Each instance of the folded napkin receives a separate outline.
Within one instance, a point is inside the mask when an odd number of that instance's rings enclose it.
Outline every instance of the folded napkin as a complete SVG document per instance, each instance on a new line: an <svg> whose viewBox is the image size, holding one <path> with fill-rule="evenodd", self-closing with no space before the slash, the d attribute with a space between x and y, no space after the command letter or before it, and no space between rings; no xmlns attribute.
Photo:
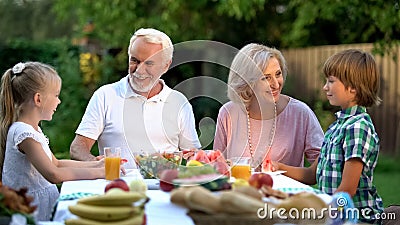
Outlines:
<svg viewBox="0 0 400 225"><path fill-rule="evenodd" d="M51 220L53 220L55 215L58 204L61 201L76 200L81 198L90 196L97 195L97 194L81 192L77 192L75 193L67 194L60 196L59 197L54 205L52 212Z"/></svg>
<svg viewBox="0 0 400 225"><path fill-rule="evenodd" d="M290 187L291 188L284 187L286 188L277 188L278 190L288 193L297 193L305 191L306 192L312 192L316 194L323 194L325 193L321 191L321 190L310 187L306 188L296 188Z"/></svg>
<svg viewBox="0 0 400 225"><path fill-rule="evenodd" d="M59 201L74 200L79 199L85 197L96 195L98 194L89 193L79 192L75 192L77 193L73 193L60 196L57 201Z"/></svg>

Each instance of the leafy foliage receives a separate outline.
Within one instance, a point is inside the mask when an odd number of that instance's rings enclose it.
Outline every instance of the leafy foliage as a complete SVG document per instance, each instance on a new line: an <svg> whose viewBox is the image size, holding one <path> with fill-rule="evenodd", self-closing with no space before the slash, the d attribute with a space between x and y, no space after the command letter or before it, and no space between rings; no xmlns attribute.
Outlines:
<svg viewBox="0 0 400 225"><path fill-rule="evenodd" d="M75 135L74 132L78 125L85 109L87 103L92 93L83 83L80 70L79 69L79 61L78 59L79 49L72 47L64 42L60 42L58 48L59 55L55 59L54 66L62 79L63 84L60 95L61 103L58 107L57 111L54 115L52 121L46 121L42 122L43 129L50 141L53 152L58 153L69 153L69 145ZM58 157L67 158L69 154L57 155Z"/></svg>
<svg viewBox="0 0 400 225"><path fill-rule="evenodd" d="M117 47L127 46L127 41L133 32L139 28L144 27L155 27L169 34L175 43L188 40L207 39L220 40L225 43L243 46L243 38L247 37L262 42L268 41L272 38L278 40L277 35L282 34L278 31L282 23L273 22L283 15L276 12L276 7L283 4L286 4L287 0L272 1L262 0L226 0L214 1L206 0L188 1L184 0L146 1L138 1L100 0L95 2L75 0L67 1L57 0L54 9L61 19L66 19L73 15L80 20L80 26L83 27L88 20L92 20L96 25L96 32L105 47Z"/></svg>
<svg viewBox="0 0 400 225"><path fill-rule="evenodd" d="M63 84L60 95L61 103L53 117L53 121L46 121L42 122L42 128L50 140L50 144L57 157L68 158L69 145L75 135L74 132L78 125L82 116L88 101L94 91L82 82L81 73L79 69L79 56L80 50L76 47L72 46L67 40L58 40L43 42L34 42L23 40L15 40L6 45L0 47L0 69L4 71L19 62L32 61L39 61L51 65L56 69L63 81Z"/></svg>
<svg viewBox="0 0 400 225"><path fill-rule="evenodd" d="M188 1L184 0L148 1L140 1L100 0L95 2L75 0L67 1L57 0L54 9L61 18L68 18L72 12L80 21L81 26L88 20L95 21L99 38L104 41L104 45L119 46L127 46L126 41L135 30L141 27L156 27L171 35L174 42L199 39L209 39L218 40L240 47L247 42L256 41L279 47L299 47L315 45L375 42L378 49L381 53L387 52L393 44L397 44L396 38L400 36L400 28L398 24L400 20L399 1L370 0L366 1L352 0L337 1L327 0L312 0L308 1L298 0L218 0L206 0Z"/></svg>
<svg viewBox="0 0 400 225"><path fill-rule="evenodd" d="M85 35L82 31L87 23L91 20L96 25L91 37L99 40L103 48L122 48L123 52L127 47L129 38L134 31L141 27L155 27L168 33L175 43L189 40L210 39L224 42L238 48L249 42L260 42L280 48L312 46L316 45L371 42L376 44L376 50L382 53L389 52L391 47L398 44L398 38L400 34L400 4L398 0L385 1L381 0L356 1L348 0L313 0L307 1L293 0L204 0L188 1L184 0L146 1L100 0L96 1L82 0L42 0L38 1L28 0L23 1L4 0L0 2L0 12L2 16L0 23L0 41L6 41L14 37L22 37L33 40L42 40L47 38L72 37L79 38Z"/></svg>
<svg viewBox="0 0 400 225"><path fill-rule="evenodd" d="M40 1L32 0L0 0L0 13L1 17L0 24L0 42L5 42L15 38L21 38L38 41L47 39L68 37L67 36L72 33L73 28L72 24L75 23L74 17L69 17L62 21L58 20L55 14L52 10L53 4L53 0L38 0Z"/></svg>
<svg viewBox="0 0 400 225"><path fill-rule="evenodd" d="M385 53L389 51L391 46L398 41L397 39L400 35L400 26L398 25L400 20L400 8L398 1L390 1L370 0L366 1L356 0L333 1L329 0L313 0L307 1L297 0L289 1L288 10L294 11L296 16L293 25L292 30L282 37L285 45L293 47L300 47L312 45L337 44L354 43L377 43L377 48L381 53Z"/></svg>
<svg viewBox="0 0 400 225"><path fill-rule="evenodd" d="M38 61L39 59L43 62L54 66L54 60L58 54L56 43L50 41L45 43L41 42L32 42L25 39L16 39L6 44L0 44L0 70L4 71L19 62L28 61Z"/></svg>

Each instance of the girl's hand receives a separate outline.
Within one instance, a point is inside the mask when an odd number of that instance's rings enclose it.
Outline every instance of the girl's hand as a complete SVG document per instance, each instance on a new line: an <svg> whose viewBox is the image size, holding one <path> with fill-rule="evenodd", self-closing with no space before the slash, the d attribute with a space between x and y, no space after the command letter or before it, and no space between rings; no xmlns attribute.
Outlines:
<svg viewBox="0 0 400 225"><path fill-rule="evenodd" d="M96 156L96 160L98 160L98 161L106 157L103 155L98 155L100 156Z"/></svg>
<svg viewBox="0 0 400 225"><path fill-rule="evenodd" d="M105 167L105 161L104 157L102 158L97 161L97 166L95 167Z"/></svg>

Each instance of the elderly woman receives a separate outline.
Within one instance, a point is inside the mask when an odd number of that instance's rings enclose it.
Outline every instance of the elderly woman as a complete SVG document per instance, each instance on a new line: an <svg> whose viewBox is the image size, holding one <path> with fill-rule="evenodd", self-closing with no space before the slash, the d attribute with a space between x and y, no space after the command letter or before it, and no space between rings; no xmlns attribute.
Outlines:
<svg viewBox="0 0 400 225"><path fill-rule="evenodd" d="M252 167L259 170L262 163L264 168L268 160L276 161L295 166L303 166L305 156L311 164L318 156L323 140L323 131L314 113L305 103L281 93L287 73L287 66L283 56L279 50L262 45L253 43L245 46L240 50L232 61L228 81L228 98L232 100L223 105L219 111L213 149L220 149L227 159L240 156L251 157L252 161Z"/></svg>

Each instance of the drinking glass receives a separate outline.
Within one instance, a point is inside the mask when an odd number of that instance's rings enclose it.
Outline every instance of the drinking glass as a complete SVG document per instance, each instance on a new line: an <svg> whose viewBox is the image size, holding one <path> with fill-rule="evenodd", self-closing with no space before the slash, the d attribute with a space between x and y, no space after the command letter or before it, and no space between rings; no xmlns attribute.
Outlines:
<svg viewBox="0 0 400 225"><path fill-rule="evenodd" d="M251 174L251 164L250 166L251 158L249 157L234 157L230 159L231 163L231 176L235 177L237 179L239 178L247 180L250 178Z"/></svg>
<svg viewBox="0 0 400 225"><path fill-rule="evenodd" d="M119 178L120 178L120 173L121 153L121 149L118 147L113 148L109 147L105 147L104 149L105 159L105 176L106 180L113 180Z"/></svg>

